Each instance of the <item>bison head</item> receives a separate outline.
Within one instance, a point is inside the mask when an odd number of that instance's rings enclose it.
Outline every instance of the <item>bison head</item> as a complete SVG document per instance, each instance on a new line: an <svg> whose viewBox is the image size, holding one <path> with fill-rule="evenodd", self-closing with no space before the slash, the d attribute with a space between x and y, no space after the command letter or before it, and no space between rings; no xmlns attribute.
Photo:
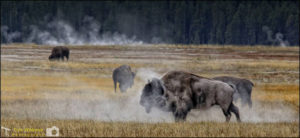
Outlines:
<svg viewBox="0 0 300 138"><path fill-rule="evenodd" d="M48 59L51 61L55 59L55 56L52 54L51 54Z"/></svg>
<svg viewBox="0 0 300 138"><path fill-rule="evenodd" d="M150 112L152 107L154 107L163 108L166 104L166 99L164 96L165 89L163 84L160 79L153 78L151 82L149 80L148 82L144 87L142 93L140 101L140 105L142 105L145 109L148 114Z"/></svg>
<svg viewBox="0 0 300 138"><path fill-rule="evenodd" d="M130 84L128 83L123 83L125 84L121 83L119 85L121 92L125 92L130 86Z"/></svg>

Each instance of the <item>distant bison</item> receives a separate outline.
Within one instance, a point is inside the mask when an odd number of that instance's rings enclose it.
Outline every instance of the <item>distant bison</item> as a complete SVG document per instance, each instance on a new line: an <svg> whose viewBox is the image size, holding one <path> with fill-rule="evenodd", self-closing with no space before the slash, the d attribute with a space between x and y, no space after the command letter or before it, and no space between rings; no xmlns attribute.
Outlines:
<svg viewBox="0 0 300 138"><path fill-rule="evenodd" d="M141 97L140 101L140 105L144 107L147 113L149 113L152 107L156 107L164 111L172 112L175 118L175 121L184 121L188 113L192 109L202 109L208 108L214 105L219 105L221 108L226 118L226 121L229 121L231 117L230 111L234 113L238 121L240 122L239 111L237 107L232 103L233 99L233 94L235 91L234 86L223 82L195 75L190 73L179 71L171 71L165 75L160 79L153 78L151 82L150 81L144 86Z"/></svg>
<svg viewBox="0 0 300 138"><path fill-rule="evenodd" d="M114 86L115 93L116 91L117 83L119 83L119 87L121 91L121 92L125 92L130 86L131 88L134 83L134 81L135 73L131 71L131 70L130 66L126 65L123 65L119 67L115 69L114 69L112 77L113 78Z"/></svg>
<svg viewBox="0 0 300 138"><path fill-rule="evenodd" d="M233 84L234 84L237 90L237 93L234 94L233 99L235 101L240 98L241 98L242 105L248 104L248 105L251 109L252 105L252 101L251 98L252 88L254 85L250 80L238 78L226 76L219 76L221 77L217 77L213 78L213 79L222 81L226 83Z"/></svg>
<svg viewBox="0 0 300 138"><path fill-rule="evenodd" d="M61 46L57 46L53 48L50 57L49 55L49 60L51 61L56 60L60 60L58 59L64 60L64 58L65 56L68 61L69 57L69 49L67 47Z"/></svg>

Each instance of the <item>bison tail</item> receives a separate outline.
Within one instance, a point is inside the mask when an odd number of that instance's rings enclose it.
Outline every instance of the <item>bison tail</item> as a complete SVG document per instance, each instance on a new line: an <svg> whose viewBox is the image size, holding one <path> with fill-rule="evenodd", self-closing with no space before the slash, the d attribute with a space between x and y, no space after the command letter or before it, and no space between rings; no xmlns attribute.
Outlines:
<svg viewBox="0 0 300 138"><path fill-rule="evenodd" d="M254 86L253 81L252 83L250 80L250 82L252 86L253 88Z"/></svg>
<svg viewBox="0 0 300 138"><path fill-rule="evenodd" d="M233 84L229 84L230 87L234 89L234 93L237 93L238 92L236 86Z"/></svg>

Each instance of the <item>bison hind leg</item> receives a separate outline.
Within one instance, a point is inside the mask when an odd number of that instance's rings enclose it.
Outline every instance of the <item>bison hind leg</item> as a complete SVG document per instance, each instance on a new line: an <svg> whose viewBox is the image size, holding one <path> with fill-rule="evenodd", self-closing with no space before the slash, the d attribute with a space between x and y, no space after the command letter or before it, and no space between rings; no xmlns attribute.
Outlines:
<svg viewBox="0 0 300 138"><path fill-rule="evenodd" d="M238 107L237 107L232 103L231 102L229 109L229 111L234 113L236 117L238 122L241 122L239 114L239 110Z"/></svg>
<svg viewBox="0 0 300 138"><path fill-rule="evenodd" d="M223 113L224 114L226 118L226 122L229 122L231 117L231 112L230 114L229 110L222 109Z"/></svg>
<svg viewBox="0 0 300 138"><path fill-rule="evenodd" d="M232 102L231 100L231 103L229 102L219 104L221 103L216 104L220 106L222 110L224 115L225 115L226 119L226 122L229 122L231 117L230 109L230 105Z"/></svg>

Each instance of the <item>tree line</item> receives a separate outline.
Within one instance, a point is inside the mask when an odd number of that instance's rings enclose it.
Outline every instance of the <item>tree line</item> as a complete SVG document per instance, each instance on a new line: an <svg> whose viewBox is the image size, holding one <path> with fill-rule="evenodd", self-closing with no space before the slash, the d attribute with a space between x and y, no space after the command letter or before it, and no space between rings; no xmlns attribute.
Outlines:
<svg viewBox="0 0 300 138"><path fill-rule="evenodd" d="M80 27L85 25L83 20L86 15L92 17L101 25L99 33L112 32L117 32L121 34L125 34L130 37L135 35L138 40L150 43L156 43L160 42L182 44L217 44L224 45L228 44L237 45L280 45L282 40L293 46L299 45L299 1L224 1L218 0L200 1L196 0L176 1L169 0L159 1L125 1L120 1L1 1L1 26L8 26L7 32L20 32L23 36L14 40L14 42L22 42L26 36L30 31L30 25L35 25L43 28L45 23L56 18L63 19L69 22L75 29L79 29ZM1 41L5 43L5 38L1 34Z"/></svg>

